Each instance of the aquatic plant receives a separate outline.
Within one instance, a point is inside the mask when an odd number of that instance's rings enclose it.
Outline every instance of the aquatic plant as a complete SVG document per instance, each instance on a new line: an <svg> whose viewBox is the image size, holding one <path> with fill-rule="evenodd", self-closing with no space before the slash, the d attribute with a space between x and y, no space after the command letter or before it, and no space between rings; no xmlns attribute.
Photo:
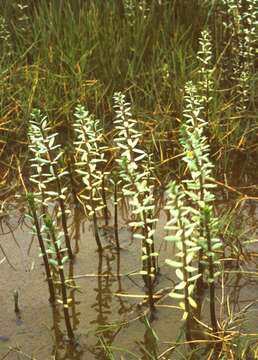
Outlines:
<svg viewBox="0 0 258 360"><path fill-rule="evenodd" d="M48 197L43 199L43 205L47 208L49 199L53 203L57 202L59 207L57 215L61 220L67 250L69 258L72 259L73 257L67 223L67 215L70 214L70 210L66 207L65 202L68 191L68 187L62 185L61 178L68 174L60 164L60 160L63 156L63 151L60 144L56 143L56 138L59 133L50 133L51 128L48 122L47 117L42 114L40 110L36 109L32 113L28 133L30 140L29 148L33 155L30 160L31 162L31 168L36 170L35 174L31 175L30 181L36 184L40 193ZM47 184L54 187L52 190L47 189Z"/></svg>
<svg viewBox="0 0 258 360"><path fill-rule="evenodd" d="M5 57L9 57L11 56L13 51L12 47L11 38L11 34L8 28L5 18L1 14L0 19L0 41L1 51L3 55L3 59Z"/></svg>
<svg viewBox="0 0 258 360"><path fill-rule="evenodd" d="M118 133L114 139L120 151L117 161L120 167L120 176L122 180L122 191L124 196L128 198L132 214L136 216L134 220L128 224L134 229L133 238L141 240L142 246L142 256L143 268L142 273L148 288L149 298L149 304L152 311L154 309L153 292L153 282L156 270L153 262L153 258L159 255L153 251L154 247L154 241L153 236L155 232L152 225L158 221L154 215L155 203L153 192L153 185L149 183L150 175L150 170L143 166L143 160L148 158L147 153L138 146L139 139L142 135L136 128L136 120L132 119L131 109L130 104L125 101L125 95L121 93L115 93L114 95L116 118L114 122Z"/></svg>
<svg viewBox="0 0 258 360"><path fill-rule="evenodd" d="M221 0L221 9L223 16L223 24L225 31L225 42L227 42L230 37L231 41L229 49L226 53L225 65L222 73L229 73L229 78L233 84L233 89L232 94L236 100L234 102L236 110L241 112L247 109L249 103L253 85L252 84L252 77L254 73L255 49L255 44L257 40L256 26L257 22L257 5L255 0L247 0L244 2L240 2L236 0L228 0L230 1Z"/></svg>
<svg viewBox="0 0 258 360"><path fill-rule="evenodd" d="M67 170L68 176L70 183L70 187L74 205L77 206L78 206L77 192L76 188L78 187L78 183L76 182L75 171L75 165L74 152L71 146L66 146L64 149L64 155L63 159L65 167L66 172Z"/></svg>
<svg viewBox="0 0 258 360"><path fill-rule="evenodd" d="M219 275L220 271L214 271L219 262L216 258L216 250L223 246L222 242L217 236L217 220L213 214L213 204L216 196L210 191L216 187L213 180L212 175L213 165L209 159L210 153L210 148L207 142L207 139L204 133L207 122L200 117L202 109L201 100L196 88L190 81L185 88L185 104L184 115L185 121L181 129L181 135L180 142L184 150L184 155L183 160L187 165L191 178L183 181L186 187L186 192L192 207L196 210L195 221L199 223L199 232L197 245L201 247L199 254L199 273L203 275L204 271L204 267L208 269L208 280L210 291L210 306L211 320L214 332L218 331L215 311L215 277ZM199 292L203 286L202 282L203 276L198 279L199 285Z"/></svg>
<svg viewBox="0 0 258 360"><path fill-rule="evenodd" d="M114 214L114 235L115 239L116 247L118 250L120 247L118 231L118 205L121 198L119 195L119 186L121 183L121 179L119 178L119 174L115 171L112 172L112 177L110 180L111 183L113 187L113 194Z"/></svg>
<svg viewBox="0 0 258 360"><path fill-rule="evenodd" d="M145 19L150 11L150 7L146 0L137 0L139 1L131 0L124 0L124 12L128 22L132 27L139 18L139 15Z"/></svg>
<svg viewBox="0 0 258 360"><path fill-rule="evenodd" d="M74 334L70 319L69 312L69 307L72 299L68 298L66 286L66 282L64 270L64 263L68 260L68 256L64 256L63 254L67 250L62 246L63 238L63 233L58 230L54 221L49 217L44 217L44 223L42 229L42 233L46 234L45 241L49 243L48 247L47 252L51 253L52 257L49 261L51 265L55 268L59 275L60 284L61 290L61 298L56 301L62 304L65 322L68 337L70 341L74 341ZM52 241L50 244L50 240Z"/></svg>
<svg viewBox="0 0 258 360"><path fill-rule="evenodd" d="M200 68L198 72L199 73L198 90L198 94L200 95L204 113L203 116L208 123L209 119L210 107L210 103L213 98L214 94L214 85L213 72L212 56L213 58L212 49L212 40L210 32L207 30L203 30L199 39L199 50L197 53L197 58L200 64Z"/></svg>
<svg viewBox="0 0 258 360"><path fill-rule="evenodd" d="M76 172L81 175L84 186L83 190L77 195L82 201L85 211L88 216L93 218L93 224L95 237L99 252L102 251L102 246L99 235L98 230L97 216L98 212L108 205L103 201L104 181L105 181L104 176L107 174L101 170L106 162L105 155L106 147L102 145L103 137L103 131L100 126L99 121L82 106L78 105L75 111L75 118L74 127L76 135L76 139L74 143L76 152L78 153L78 158L75 159Z"/></svg>
<svg viewBox="0 0 258 360"><path fill-rule="evenodd" d="M41 251L40 256L42 256L46 273L46 279L48 284L49 292L50 296L49 301L53 303L55 302L55 292L53 280L50 267L48 255L49 250L48 246L49 245L45 246L45 242L44 240L42 227L41 222L41 218L46 215L45 214L38 216L37 210L37 206L34 195L33 193L27 193L26 197L28 205L29 212L25 215L31 222L33 225L33 234L37 237Z"/></svg>
<svg viewBox="0 0 258 360"><path fill-rule="evenodd" d="M175 255L176 260L169 259L165 260L167 264L175 269L175 272L180 282L177 284L169 295L173 298L179 300L179 306L183 312L182 320L187 320L186 325L186 334L187 340L191 340L191 321L193 317L191 308L197 308L197 304L193 298L193 292L196 280L203 275L198 273L193 276L193 272L197 272L198 268L192 265L192 262L196 257L201 247L198 240L199 232L199 218L195 216L197 212L195 209L188 205L186 193L182 185L177 185L175 181L174 181L169 184L167 193L168 197L167 203L165 208L170 212L170 219L164 228L171 233L165 237L165 240L171 242L175 243L176 247L179 250Z"/></svg>

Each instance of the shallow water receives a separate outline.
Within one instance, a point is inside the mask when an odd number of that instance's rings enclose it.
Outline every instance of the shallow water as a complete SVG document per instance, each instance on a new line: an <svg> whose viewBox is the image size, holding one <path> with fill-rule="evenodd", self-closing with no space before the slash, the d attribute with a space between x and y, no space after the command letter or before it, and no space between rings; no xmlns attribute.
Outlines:
<svg viewBox="0 0 258 360"><path fill-rule="evenodd" d="M165 306L176 304L167 296L159 302L155 318L151 324L159 339L157 340L144 321L143 311L148 309L143 306L137 306L143 299L145 292L142 276L134 273L140 271L140 241L133 241L124 221L120 223L120 237L122 249L118 255L114 247L111 227L101 229L101 238L106 247L102 257L98 255L90 224L85 220L80 212L75 211L70 227L73 247L76 257L74 264L67 264L66 273L70 280L69 287L69 296L73 299L70 314L73 328L78 340L78 346L70 347L65 340L65 331L62 311L61 307L53 307L49 304L47 283L44 279L44 268L39 253L37 239L33 239L28 226L22 219L22 211L15 209L11 217L3 224L2 231L4 235L0 236L1 245L5 252L11 265L5 260L0 266L0 304L0 359L35 359L39 360L52 359L106 359L99 339L106 344L123 350L115 351L116 359L135 359L123 349L127 349L145 359L150 359L146 353L146 349L155 357L169 347L169 343L177 340L182 326L181 315L178 310ZM226 299L229 295L230 306L234 312L238 312L251 302L258 298L257 278L244 277L237 272L240 268L236 268L234 273L228 274L225 284L225 293L217 292L219 298L224 298L224 306L218 306L217 310L223 320L228 310ZM175 278L171 269L164 264L164 259L174 254L171 245L162 243L164 235L163 227L166 221L165 213L161 212L156 234L157 250L161 248L159 262L161 270L155 290L173 287ZM253 305L247 317L247 321L243 326L243 330L254 332L258 327L258 305ZM15 289L19 294L20 319L15 315L13 295ZM243 270L255 270L255 260L241 264ZM210 321L207 316L208 302L203 301L202 321ZM180 355L174 352L171 359L181 359ZM256 246L252 245L251 251L255 251ZM15 231L8 234L10 227ZM184 340L183 335L179 341Z"/></svg>

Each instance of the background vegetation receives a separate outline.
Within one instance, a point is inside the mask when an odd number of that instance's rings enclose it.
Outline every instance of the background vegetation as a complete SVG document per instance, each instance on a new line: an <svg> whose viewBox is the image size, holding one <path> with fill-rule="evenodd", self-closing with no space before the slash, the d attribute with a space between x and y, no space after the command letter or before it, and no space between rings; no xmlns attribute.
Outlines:
<svg viewBox="0 0 258 360"><path fill-rule="evenodd" d="M255 28L255 0L207 1L190 0L156 1L121 0L111 1L27 1L2 0L0 23L0 42L1 52L0 69L1 165L5 171L11 165L15 167L14 155L18 156L22 162L26 161L28 117L34 107L39 108L49 115L53 125L62 132L64 141L72 141L71 116L79 101L101 119L107 134L112 133L113 127L112 97L115 91L123 91L132 104L134 113L145 132L144 142L155 152L156 161L167 171L178 164L168 159L178 156L178 128L181 122L182 114L183 90L187 80L198 81L201 64L196 55L200 47L199 40L202 30L206 29L211 33L213 74L215 82L209 121L209 139L218 174L240 175L255 168L252 164L257 163L257 128L255 86L257 75L254 59L256 39ZM245 106L240 109L237 105L243 102Z"/></svg>

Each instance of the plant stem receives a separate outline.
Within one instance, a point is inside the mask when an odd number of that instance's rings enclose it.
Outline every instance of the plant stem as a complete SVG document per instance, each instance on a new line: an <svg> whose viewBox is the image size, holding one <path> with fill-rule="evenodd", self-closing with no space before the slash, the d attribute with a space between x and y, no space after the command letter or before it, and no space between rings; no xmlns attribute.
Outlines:
<svg viewBox="0 0 258 360"><path fill-rule="evenodd" d="M114 233L115 237L116 247L118 250L120 247L119 241L118 228L118 205L117 200L118 202L117 195L117 183L118 182L114 181Z"/></svg>
<svg viewBox="0 0 258 360"><path fill-rule="evenodd" d="M209 272L209 276L210 282L209 280L210 300L210 310L211 322L214 334L215 332L216 334L218 330L217 328L217 324L215 306L215 291L214 274L214 270L213 257L210 255L208 255ZM211 253L212 251L211 240L209 224L209 216L208 211L205 211L205 219L204 217L206 234L208 252Z"/></svg>
<svg viewBox="0 0 258 360"><path fill-rule="evenodd" d="M148 227L147 223L146 214L147 213L143 212L144 230L145 234L144 245L146 249L147 261L147 279L146 284L148 288L149 307L151 312L152 312L155 310L153 294L153 287L152 274L154 277L154 274L152 270L152 261L150 253L151 253L150 248L151 247L149 243L147 243L146 238L148 235Z"/></svg>
<svg viewBox="0 0 258 360"><path fill-rule="evenodd" d="M182 228L182 233L181 237L183 254L183 265L182 269L184 282L185 282L184 293L184 297L185 311L186 311L188 315L186 321L186 338L187 342L192 340L191 331L191 324L192 314L190 308L189 300L188 281L188 274L186 269L187 267L187 263L186 259L187 253L187 249L185 241L185 228L181 219L181 215L179 213L179 225L181 230ZM181 209L180 212L181 214Z"/></svg>
<svg viewBox="0 0 258 360"><path fill-rule="evenodd" d="M108 224L108 210L106 197L105 184L105 177L103 173L102 176L102 185L101 189L103 204L104 206L103 211L105 222L106 227Z"/></svg>
<svg viewBox="0 0 258 360"><path fill-rule="evenodd" d="M56 302L55 301L55 292L52 278L50 268L46 251L44 241L42 237L38 218L35 207L34 200L33 198L30 202L29 200L29 205L33 219L36 230L37 236L39 243L44 264L45 268L47 281L50 295L49 300L52 303Z"/></svg>
<svg viewBox="0 0 258 360"><path fill-rule="evenodd" d="M95 210L94 211L93 215L93 219L94 233L95 237L98 248L98 251L101 252L103 251L102 245L100 239L98 231L97 218Z"/></svg>
<svg viewBox="0 0 258 360"><path fill-rule="evenodd" d="M58 176L58 170L53 158L50 147L49 146L47 142L45 142L45 147L46 145L48 157L52 167L54 175L57 188L58 195L58 200L60 208L61 214L61 218L63 230L64 232L65 242L68 254L70 260L73 259L73 255L71 247L70 239L68 229L66 215L65 210L65 205L64 201L61 196L63 195L61 190L62 190L61 184L60 180ZM40 127L41 133L44 140L46 140L45 132L43 131L42 127Z"/></svg>
<svg viewBox="0 0 258 360"><path fill-rule="evenodd" d="M58 270L60 281L62 297L63 309L65 322L68 336L69 340L73 341L74 339L74 333L71 324L69 314L69 309L67 293L65 281L65 277L63 268L62 259L57 243L57 241L53 225L52 223L48 228L52 239L55 250L57 262L58 264Z"/></svg>

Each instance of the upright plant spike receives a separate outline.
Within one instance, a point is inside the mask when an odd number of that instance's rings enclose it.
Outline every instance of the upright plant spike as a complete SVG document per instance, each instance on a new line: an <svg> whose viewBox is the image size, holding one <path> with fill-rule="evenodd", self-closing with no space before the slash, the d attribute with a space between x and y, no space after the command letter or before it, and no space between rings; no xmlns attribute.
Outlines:
<svg viewBox="0 0 258 360"><path fill-rule="evenodd" d="M198 89L198 93L201 97L205 113L204 117L207 122L209 119L209 105L212 99L212 95L214 86L213 76L212 53L212 44L210 32L208 30L204 30L201 34L199 41L200 48L197 54L197 58L200 64L199 76Z"/></svg>
<svg viewBox="0 0 258 360"><path fill-rule="evenodd" d="M175 254L176 260L168 259L167 258L166 263L175 269L176 274L180 282L178 283L170 294L171 297L175 299L179 299L179 305L183 312L182 320L187 320L186 332L187 340L191 340L191 335L190 322L192 318L192 313L191 308L195 308L198 306L192 296L196 280L202 275L200 274L191 275L193 272L197 272L197 268L192 266L192 262L196 255L200 249L200 245L198 245L198 227L199 225L198 218L196 222L196 210L186 205L186 195L183 188L179 186L174 181L169 184L167 194L168 192L168 200L165 208L170 212L170 219L164 228L172 234L165 236L165 240L175 243L176 246L179 251Z"/></svg>
<svg viewBox="0 0 258 360"><path fill-rule="evenodd" d="M116 248L119 249L120 247L118 231L118 204L121 199L118 192L119 185L121 184L121 180L120 180L117 172L113 172L112 175L114 176L110 180L113 186L113 190L114 196L113 200L114 206L114 233L116 245Z"/></svg>
<svg viewBox="0 0 258 360"><path fill-rule="evenodd" d="M210 290L210 305L211 319L214 332L217 332L217 325L215 309L215 286L214 282L215 276L219 275L219 272L215 272L215 267L219 262L215 260L215 250L219 248L224 244L216 237L217 227L217 220L213 215L213 203L215 198L211 190L215 187L212 176L212 170L213 166L209 159L209 146L204 132L204 128L207 124L200 116L202 108L200 96L198 95L195 87L192 83L188 83L186 87L186 93L185 97L186 105L184 113L186 120L181 130L181 136L180 140L185 152L183 159L186 163L190 172L191 179L184 181L187 189L185 192L191 202L192 206L196 211L195 220L199 222L199 236L198 244L201 248L199 262L199 272L203 275L203 263L208 267L208 279Z"/></svg>
<svg viewBox="0 0 258 360"><path fill-rule="evenodd" d="M245 11L243 8L243 13L241 17L241 25L239 30L240 44L240 50L239 54L238 63L235 70L238 82L237 87L237 92L239 100L237 105L237 109L241 112L246 110L248 105L250 101L252 78L254 71L255 59L256 55L255 51L257 40L257 7L257 1L253 0L247 0L247 8Z"/></svg>
<svg viewBox="0 0 258 360"><path fill-rule="evenodd" d="M146 185L146 186L149 190L147 195L151 201L150 202L153 206L156 202L154 195L154 191L156 180L154 176L154 171L153 154L147 154L146 158L142 160L142 167L145 175ZM159 270L158 267L158 255L155 251L154 236L155 231L153 231L153 230L155 226L155 222L151 223L153 224L149 224L149 227L152 234L151 237L152 240L151 245L151 254L156 254L152 256L151 255L152 266L154 269L155 275L157 275ZM147 218L152 219L156 218L155 217L155 212L156 206L152 207L147 210Z"/></svg>
<svg viewBox="0 0 258 360"><path fill-rule="evenodd" d="M144 165L144 159L148 158L147 153L137 146L141 134L135 127L136 121L132 119L130 104L125 101L125 95L121 93L114 94L116 116L115 123L118 134L115 140L120 150L120 157L117 161L120 167L120 176L123 182L122 190L124 195L129 198L129 203L131 207L132 213L136 218L129 225L138 231L133 234L134 238L142 240L142 253L143 271L144 279L148 288L149 298L149 304L152 311L154 308L153 293L153 281L156 272L155 265L155 258L158 254L154 250L154 243L153 236L155 232L153 225L157 220L154 215L155 203L153 192L153 186L150 182L150 169Z"/></svg>
<svg viewBox="0 0 258 360"><path fill-rule="evenodd" d="M65 274L63 269L65 263L68 259L68 256L63 256L63 252L67 250L64 248L62 248L63 233L56 230L56 225L49 216L44 219L44 226L43 230L47 236L46 238L47 242L49 238L52 240L52 244L49 247L47 251L51 253L54 257L48 260L51 264L57 271L59 275L61 290L61 296L62 298L57 301L62 304L63 308L64 316L68 337L70 341L74 341L74 334L71 323L69 313L69 305L71 301L67 295Z"/></svg>
<svg viewBox="0 0 258 360"><path fill-rule="evenodd" d="M147 14L150 10L150 6L148 4L146 0L137 0L136 2L133 0L124 0L124 6L125 14L128 20L128 23L132 26L134 25L137 18L138 13L140 12L143 16L144 20L146 18Z"/></svg>
<svg viewBox="0 0 258 360"><path fill-rule="evenodd" d="M76 207L78 206L78 201L76 191L76 180L74 175L75 171L74 151L69 147L71 146L67 146L64 150L64 163L65 163L68 174L68 175L70 182L70 186L73 199L73 202Z"/></svg>
<svg viewBox="0 0 258 360"><path fill-rule="evenodd" d="M32 193L28 193L27 196L27 201L29 209L29 213L25 216L28 218L32 221L33 226L33 230L38 239L40 247L41 253L41 255L43 259L45 268L47 281L49 289L50 298L49 299L50 302L53 303L55 302L55 293L53 281L49 263L49 259L47 253L49 248L45 246L44 237L43 239L42 232L40 223L40 219L37 214L37 207L35 201L34 194Z"/></svg>
<svg viewBox="0 0 258 360"><path fill-rule="evenodd" d="M254 73L255 49L255 45L257 41L257 35L256 31L257 21L257 0L247 0L243 2L236 0L221 0L222 13L224 14L224 19L223 24L226 34L226 42L231 35L231 45L228 52L226 60L226 64L228 64L224 70L224 73L229 73L234 86L233 87L233 95L236 99L235 104L236 110L241 112L247 109L248 104L250 100L252 77Z"/></svg>
<svg viewBox="0 0 258 360"><path fill-rule="evenodd" d="M98 211L102 210L106 205L103 200L103 194L105 178L104 178L107 173L99 169L99 164L102 168L106 162L104 155L106 148L101 143L103 135L101 127L99 126L99 122L94 116L89 114L82 105L76 106L75 115L75 121L74 126L76 134L75 148L79 155L79 159L75 164L77 168L76 172L81 175L85 187L83 191L79 196L85 203L85 210L88 215L93 218L94 229L95 237L99 252L102 251L102 247L98 232L97 217Z"/></svg>
<svg viewBox="0 0 258 360"><path fill-rule="evenodd" d="M2 56L4 56L11 57L13 53L13 47L11 41L11 34L8 28L6 20L4 16L0 15L0 44L2 51Z"/></svg>
<svg viewBox="0 0 258 360"><path fill-rule="evenodd" d="M44 195L43 205L47 208L49 200L55 201L57 200L59 207L58 215L61 219L68 255L71 260L73 257L67 223L67 215L71 213L66 207L65 203L67 191L67 187L63 187L61 181L62 177L68 174L68 172L63 170L59 163L60 159L63 155L60 144L55 144L57 133L48 134L51 129L48 124L47 117L41 114L40 110L36 109L31 114L29 133L30 141L29 149L34 153L34 157L30 160L32 163L31 167L36 169L36 174L31 175L31 181L37 184L40 193ZM51 183L55 184L55 189L50 191L46 189L46 184ZM48 197L44 198L46 194Z"/></svg>

